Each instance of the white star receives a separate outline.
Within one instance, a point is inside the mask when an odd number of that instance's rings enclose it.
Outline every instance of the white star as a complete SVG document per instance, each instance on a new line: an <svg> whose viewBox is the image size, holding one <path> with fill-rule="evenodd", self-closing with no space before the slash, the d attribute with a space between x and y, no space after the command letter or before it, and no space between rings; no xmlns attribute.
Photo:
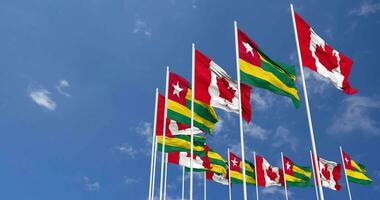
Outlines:
<svg viewBox="0 0 380 200"><path fill-rule="evenodd" d="M179 97L180 92L183 90L179 85L179 83L178 81L176 85L173 84L174 90L173 91L173 95L177 95L178 99Z"/></svg>
<svg viewBox="0 0 380 200"><path fill-rule="evenodd" d="M349 163L349 159L345 158L346 163Z"/></svg>
<svg viewBox="0 0 380 200"><path fill-rule="evenodd" d="M254 58L253 48L247 43L245 42L242 42L244 46L246 49L246 53L250 52Z"/></svg>
<svg viewBox="0 0 380 200"><path fill-rule="evenodd" d="M286 164L287 171L288 170L290 170L291 165L288 161Z"/></svg>
<svg viewBox="0 0 380 200"><path fill-rule="evenodd" d="M236 156L231 162L234 164L232 165L236 167L238 162L236 159Z"/></svg>

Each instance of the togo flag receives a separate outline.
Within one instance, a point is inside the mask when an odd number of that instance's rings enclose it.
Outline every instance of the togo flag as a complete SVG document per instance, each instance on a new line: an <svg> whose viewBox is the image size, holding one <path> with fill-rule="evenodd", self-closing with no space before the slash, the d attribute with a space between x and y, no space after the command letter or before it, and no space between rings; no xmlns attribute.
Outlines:
<svg viewBox="0 0 380 200"><path fill-rule="evenodd" d="M218 65L199 51L195 49L195 99L217 108L219 108L229 112L239 113L239 104L238 83L234 80ZM250 86L241 83L241 88L242 98L241 98L243 118L248 122L250 121L251 115L250 94L251 90Z"/></svg>
<svg viewBox="0 0 380 200"><path fill-rule="evenodd" d="M191 134L191 130L190 126L167 118L166 123L166 136L181 135L189 135ZM162 136L163 131L165 103L165 98L163 95L159 94L158 96L157 103L156 124L156 135L158 136ZM193 134L203 133L202 132L199 128L195 127L193 127Z"/></svg>
<svg viewBox="0 0 380 200"><path fill-rule="evenodd" d="M265 89L277 94L289 97L293 101L294 106L298 108L300 99L298 93L295 83L296 77L295 70L295 66L288 66L284 64L281 64L273 60L263 53L259 48L245 33L238 29L237 32L238 36L238 44L239 62L241 81L250 85L253 86Z"/></svg>
<svg viewBox="0 0 380 200"><path fill-rule="evenodd" d="M302 187L310 186L311 172L310 167L302 167L296 164L286 156L283 156L285 179L287 186Z"/></svg>
<svg viewBox="0 0 380 200"><path fill-rule="evenodd" d="M347 94L354 94L358 91L351 87L348 81L351 69L352 64L352 60L336 50L332 48L318 35L316 33L295 11L294 14L296 29L296 33L298 37L299 43L299 47L302 59L303 65L316 72L322 76L330 80L337 89L341 90Z"/></svg>
<svg viewBox="0 0 380 200"><path fill-rule="evenodd" d="M182 77L174 73L170 72L169 74L168 91L167 113L167 117L177 122L188 125L191 124L191 102L192 94L190 86L188 81ZM197 100L194 100L194 126L197 127L203 131L210 133L213 128L218 120L217 116L214 110L211 106Z"/></svg>
<svg viewBox="0 0 380 200"><path fill-rule="evenodd" d="M258 155L257 154L255 159L256 163L257 181L258 186L268 187L269 186L283 186L284 184L284 180L283 173L282 169L278 168L279 167L274 167L264 158Z"/></svg>
<svg viewBox="0 0 380 200"><path fill-rule="evenodd" d="M361 164L356 163L355 161L350 158L350 157L346 152L342 151L342 156L344 161L345 171L346 174L349 182L358 183L358 184L367 185L373 182L372 181L368 176L367 177L365 166Z"/></svg>

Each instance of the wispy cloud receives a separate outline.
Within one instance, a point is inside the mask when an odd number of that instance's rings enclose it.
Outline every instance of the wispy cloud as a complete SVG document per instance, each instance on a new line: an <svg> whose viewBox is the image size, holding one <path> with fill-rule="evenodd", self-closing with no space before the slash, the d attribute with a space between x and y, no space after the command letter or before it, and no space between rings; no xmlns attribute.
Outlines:
<svg viewBox="0 0 380 200"><path fill-rule="evenodd" d="M273 103L275 102L275 98L273 94L268 91L262 90L255 90L251 95L251 100L253 103L253 107L254 111L265 111L272 107Z"/></svg>
<svg viewBox="0 0 380 200"><path fill-rule="evenodd" d="M363 1L359 7L360 8L353 9L349 11L349 14L351 14L359 16L367 16L371 14L374 14L380 11L380 3L373 3L370 1Z"/></svg>
<svg viewBox="0 0 380 200"><path fill-rule="evenodd" d="M285 194L285 192L283 188L281 187L271 186L273 187L266 187L261 190L261 193L264 195L268 195L272 196L275 195L279 195L284 196ZM292 196L294 194L288 190L287 193L288 191L288 196ZM278 199L283 199L283 197L282 197Z"/></svg>
<svg viewBox="0 0 380 200"><path fill-rule="evenodd" d="M264 140L266 140L268 137L270 133L269 131L253 123L246 124L245 122L243 129L244 127L244 133L248 134L247 135L257 139Z"/></svg>
<svg viewBox="0 0 380 200"><path fill-rule="evenodd" d="M100 183L97 181L92 181L89 177L85 176L84 175L83 180L85 185L85 189L89 191L96 191L100 189Z"/></svg>
<svg viewBox="0 0 380 200"><path fill-rule="evenodd" d="M152 33L150 29L145 21L141 19L136 19L135 22L135 24L132 32L135 34L139 34L138 33L142 34L147 37L151 37L152 35Z"/></svg>
<svg viewBox="0 0 380 200"><path fill-rule="evenodd" d="M121 153L125 154L132 158L135 158L135 156L138 152L134 147L128 144L122 144L124 145L115 146L114 148Z"/></svg>
<svg viewBox="0 0 380 200"><path fill-rule="evenodd" d="M320 75L310 70L306 69L304 71L305 80L306 78L307 82L308 83L306 83L308 91L314 94L324 94L329 85L329 80L328 80ZM301 78L298 79L301 80Z"/></svg>
<svg viewBox="0 0 380 200"><path fill-rule="evenodd" d="M149 143L153 142L152 141L152 136L153 132L152 123L146 122L140 122L138 126L135 128L135 132L141 135L146 138Z"/></svg>
<svg viewBox="0 0 380 200"><path fill-rule="evenodd" d="M51 94L48 90L41 88L37 89L30 89L29 92L29 97L38 105L47 109L47 110L54 111L56 108L56 103L51 99L50 94Z"/></svg>
<svg viewBox="0 0 380 200"><path fill-rule="evenodd" d="M127 184L133 184L140 183L142 179L140 178L125 177L124 178L124 182Z"/></svg>
<svg viewBox="0 0 380 200"><path fill-rule="evenodd" d="M272 146L278 148L284 146L286 146L290 148L291 150L296 151L297 146L299 141L296 136L295 136L286 128L282 126L278 126L276 130L273 139L274 137L274 143L272 143Z"/></svg>
<svg viewBox="0 0 380 200"><path fill-rule="evenodd" d="M71 95L63 90L65 90L65 89L70 87L70 85L68 81L66 80L60 80L57 86L56 87L57 91L62 95L68 97L72 96Z"/></svg>
<svg viewBox="0 0 380 200"><path fill-rule="evenodd" d="M340 109L334 117L331 124L327 130L328 133L337 135L350 133L356 130L360 131L361 133L365 133L373 135L380 135L380 125L378 121L373 119L371 115L380 109L380 100L376 100L368 97L360 96L350 96L343 101L343 104Z"/></svg>

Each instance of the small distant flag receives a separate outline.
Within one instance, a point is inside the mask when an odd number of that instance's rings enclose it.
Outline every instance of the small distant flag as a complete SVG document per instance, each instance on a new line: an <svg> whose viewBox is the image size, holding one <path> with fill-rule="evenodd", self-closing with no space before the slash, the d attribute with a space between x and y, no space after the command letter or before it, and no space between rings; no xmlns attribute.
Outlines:
<svg viewBox="0 0 380 200"><path fill-rule="evenodd" d="M240 158L231 152L229 156L230 158L229 162L230 170L231 183L235 183L242 184L243 182L243 173L242 175L243 167L242 169L243 166ZM255 185L256 184L255 175L255 170L254 166L251 162L245 161L246 179L246 183L251 185Z"/></svg>
<svg viewBox="0 0 380 200"><path fill-rule="evenodd" d="M372 181L368 176L367 177L365 166L361 164L356 163L355 161L350 158L350 157L346 152L342 151L345 169L345 172L347 176L349 182L357 183L358 184L367 185L373 182Z"/></svg>
<svg viewBox="0 0 380 200"><path fill-rule="evenodd" d="M299 43L299 47L301 55L303 65L307 67L316 72L322 76L330 80L334 85L337 88L348 94L354 94L358 91L351 87L349 81L348 81L351 69L352 64L352 60L336 50L330 47L298 14L294 11L296 29L298 37Z"/></svg>
<svg viewBox="0 0 380 200"><path fill-rule="evenodd" d="M341 184L340 186L339 181L341 177L341 164L323 159L318 156L319 167L322 186L330 189L338 191L341 189ZM313 166L315 168L314 164L314 160L312 160ZM317 184L319 184L319 181L317 181Z"/></svg>
<svg viewBox="0 0 380 200"><path fill-rule="evenodd" d="M263 88L273 92L277 94L289 97L293 101L294 106L298 108L300 99L298 93L295 83L296 78L295 67L293 66L288 66L274 61L262 52L259 48L245 33L238 29L238 41L239 61L241 81L255 87Z"/></svg>
<svg viewBox="0 0 380 200"><path fill-rule="evenodd" d="M310 167L302 167L293 163L288 157L284 156L283 156L285 179L287 186L299 187L303 187L310 186L311 172L311 171Z"/></svg>
<svg viewBox="0 0 380 200"><path fill-rule="evenodd" d="M268 187L269 186L284 186L284 180L283 173L282 169L278 168L279 167L274 167L264 158L263 157L256 154L256 159L255 157L256 162L257 182L258 186Z"/></svg>

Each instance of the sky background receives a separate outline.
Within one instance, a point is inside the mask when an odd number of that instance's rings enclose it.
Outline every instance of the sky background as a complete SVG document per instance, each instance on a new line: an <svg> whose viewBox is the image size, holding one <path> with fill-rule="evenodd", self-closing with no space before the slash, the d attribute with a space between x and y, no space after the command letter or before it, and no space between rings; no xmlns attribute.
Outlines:
<svg viewBox="0 0 380 200"><path fill-rule="evenodd" d="M288 1L252 1L184 0L67 0L63 1L33 0L0 0L0 199L31 200L88 200L146 199L148 193L152 128L155 88L164 93L165 66L169 65L173 71L189 79L191 75L191 43L195 42L197 48L225 69L232 77L236 77L233 26L233 19L271 57L282 62L297 65L297 57L293 30ZM318 152L325 159L340 162L339 144L355 160L366 165L369 175L374 181L371 186L350 185L354 199L377 199L380 194L380 162L378 154L380 138L380 79L375 75L380 73L378 52L380 29L380 2L371 0L343 1L329 1L306 0L293 2L296 10L331 46L354 60L350 82L360 92L353 96L343 94L327 82L306 69L307 83ZM245 125L246 157L252 161L254 150L274 165L280 165L280 155L281 151L299 165L310 166L309 151L311 147L304 104L303 94L299 78L297 82L301 100L300 109L295 109L287 98L259 89L252 90L253 123ZM219 122L213 136L207 139L211 147L227 159L227 147L240 156L239 141L238 116L218 110ZM167 200L180 198L181 171L178 166L169 165ZM228 199L227 187L208 181L208 198L213 199ZM290 199L311 199L315 197L314 188L300 189L290 188ZM262 199L284 199L282 188L273 187L259 190ZM348 199L345 180L341 179L342 190L338 192L324 189L326 199ZM195 198L202 199L202 175L195 175ZM233 185L233 199L242 199L242 185ZM250 199L254 199L255 187L248 187Z"/></svg>

